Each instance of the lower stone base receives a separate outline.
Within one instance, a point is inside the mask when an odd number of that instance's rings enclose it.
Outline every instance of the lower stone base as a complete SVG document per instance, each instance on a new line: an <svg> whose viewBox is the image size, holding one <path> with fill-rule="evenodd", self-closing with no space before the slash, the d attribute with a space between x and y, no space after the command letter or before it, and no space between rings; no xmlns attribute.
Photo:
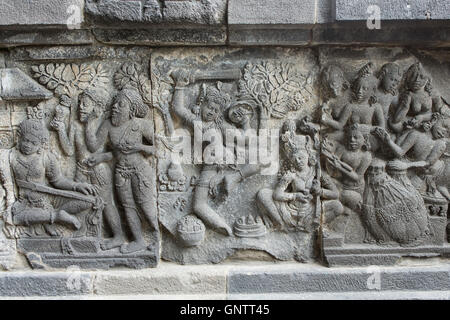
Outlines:
<svg viewBox="0 0 450 320"><path fill-rule="evenodd" d="M18 249L25 254L30 265L34 269L44 269L48 267L57 268L62 268L75 267L83 269L108 269L114 267L125 267L138 269L156 267L159 259L159 247L154 247L134 253L126 254L120 253L119 248L104 251L100 249L99 239L95 238L40 238L36 239L22 239L18 240Z"/></svg>
<svg viewBox="0 0 450 320"><path fill-rule="evenodd" d="M349 266L394 265L400 261L402 257L417 257L421 258L436 257L450 257L450 245L448 244L438 246L428 245L430 246L410 247L402 247L396 246L390 247L367 244L369 245L349 245L332 247L334 246L324 246L324 258L330 267L337 266ZM331 244L331 240L325 243Z"/></svg>
<svg viewBox="0 0 450 320"><path fill-rule="evenodd" d="M66 271L27 271L0 273L0 296L13 298L26 297L45 297L85 299L212 299L450 299L450 261L441 259L437 261L427 260L430 265L384 267L330 268L315 264L283 263L253 263L242 266L237 262L218 265L192 266L182 266L171 263L163 262L158 269L136 270L86 271L70 269Z"/></svg>

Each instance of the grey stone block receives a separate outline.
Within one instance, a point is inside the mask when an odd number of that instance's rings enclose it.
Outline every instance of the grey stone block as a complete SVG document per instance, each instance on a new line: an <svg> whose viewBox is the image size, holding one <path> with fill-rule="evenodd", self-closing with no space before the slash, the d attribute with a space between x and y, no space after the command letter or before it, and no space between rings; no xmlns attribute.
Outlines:
<svg viewBox="0 0 450 320"><path fill-rule="evenodd" d="M364 20L364 22L336 27L323 27L315 28L312 32L312 44L343 44L348 45L352 44L379 45L393 45L432 46L448 46L450 43L450 28L442 24L437 24L432 27L421 24L413 23L415 24L381 22L381 29L376 29L372 30L368 29Z"/></svg>
<svg viewBox="0 0 450 320"><path fill-rule="evenodd" d="M0 4L0 25L4 26L25 25L78 25L84 22L83 10L84 4L84 0L38 0L16 1L3 0Z"/></svg>
<svg viewBox="0 0 450 320"><path fill-rule="evenodd" d="M244 28L235 30L234 28L229 31L229 43L232 45L292 45L305 46L311 43L311 30L307 29L260 29L254 28L248 29Z"/></svg>
<svg viewBox="0 0 450 320"><path fill-rule="evenodd" d="M434 267L395 267L345 268L329 269L305 266L301 267L288 266L284 267L270 266L254 268L243 267L231 269L228 279L228 292L232 294L289 293L324 292L366 292L372 290L371 281L380 281L372 284L379 286L379 290L398 291L416 290L423 291L431 290L446 291L450 290L450 266Z"/></svg>
<svg viewBox="0 0 450 320"><path fill-rule="evenodd" d="M134 22L142 20L142 11L143 9L141 1L123 1L119 0L105 1L98 1L86 0L86 13L92 16L97 17L101 17L101 20L105 22L112 21L123 21Z"/></svg>
<svg viewBox="0 0 450 320"><path fill-rule="evenodd" d="M385 0L365 0L361 1L347 0L336 0L336 21L358 21L367 20L370 15L371 14L367 12L370 5L375 5L379 7L382 20L429 20L450 19L450 2L446 1L424 0L409 1L397 0L383 1Z"/></svg>
<svg viewBox="0 0 450 320"><path fill-rule="evenodd" d="M69 272L31 272L19 272L3 273L0 277L0 296L7 296L24 297L27 296L60 296L83 295L90 293L93 279L91 275L87 273L81 273L76 268Z"/></svg>
<svg viewBox="0 0 450 320"><path fill-rule="evenodd" d="M277 1L269 0L249 0L245 1L237 0L230 0L228 10L228 21L229 25L268 25L315 24L315 0L305 0L301 1L297 0L281 0Z"/></svg>
<svg viewBox="0 0 450 320"><path fill-rule="evenodd" d="M335 20L335 1L331 0L316 0L316 20L315 22L319 24L324 23L333 23Z"/></svg>
<svg viewBox="0 0 450 320"><path fill-rule="evenodd" d="M182 24L211 25L224 24L226 15L226 0L219 0L199 1L195 0L179 1L168 1L162 2L157 0L137 1L115 0L104 0L100 1L90 0L86 0L86 13L92 23L99 25L109 25L115 22L121 23L148 24L158 24L162 23L169 24Z"/></svg>
<svg viewBox="0 0 450 320"><path fill-rule="evenodd" d="M99 295L172 295L176 294L189 295L198 295L225 294L227 287L226 279L227 271L227 267L181 267L166 263L161 265L161 268L156 269L151 272L144 271L124 272L106 272L101 274L96 277L95 292Z"/></svg>

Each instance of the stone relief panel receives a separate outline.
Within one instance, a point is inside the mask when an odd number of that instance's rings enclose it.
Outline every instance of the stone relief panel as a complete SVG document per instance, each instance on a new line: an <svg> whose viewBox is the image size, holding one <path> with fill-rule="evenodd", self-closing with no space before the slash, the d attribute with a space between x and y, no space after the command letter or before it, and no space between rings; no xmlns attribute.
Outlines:
<svg viewBox="0 0 450 320"><path fill-rule="evenodd" d="M175 50L163 50L155 52L152 57L152 78L153 100L163 112L159 112L155 119L156 132L164 132L157 151L161 153L158 165L158 204L163 237L162 259L183 263L217 263L232 255L239 249L263 251L277 259L306 261L313 258L320 216L320 204L317 197L318 163L318 127L311 124L317 99L314 82L319 69L312 50L195 50L181 51Z"/></svg>
<svg viewBox="0 0 450 320"><path fill-rule="evenodd" d="M323 195L323 247L326 259L330 265L349 264L393 264L403 256L448 255L448 240L446 235L448 202L449 198L446 173L448 161L447 151L448 131L448 99L440 93L448 91L448 84L442 81L433 82L434 75L429 70L436 71L437 58L429 54L419 53L413 55L405 50L353 50L330 49L323 51L320 59L323 66L321 73L322 98L321 137L322 144L321 161L325 181L333 186L333 193Z"/></svg>
<svg viewBox="0 0 450 320"><path fill-rule="evenodd" d="M31 61L18 62L22 70L29 70L28 81L53 93L53 97L36 105L33 100L27 105L25 117L17 125L15 146L9 152L10 175L15 187L16 199L7 211L9 215L6 219L9 237L17 239L18 250L25 254L32 267L39 268L47 266L62 267L77 265L84 267L103 267L120 266L137 267L156 266L159 256L160 239L156 208L154 138L150 83L148 72L149 53L137 55L132 58L120 56L119 50L114 60L67 62L63 61L35 64Z"/></svg>
<svg viewBox="0 0 450 320"><path fill-rule="evenodd" d="M183 48L101 47L73 51L68 47L12 49L0 71L0 206L2 214L0 240L0 266L10 269L20 252L33 268L80 266L85 268L134 267L155 267L160 259L185 264L218 263L243 252L263 253L275 260L317 261L323 259L329 265L395 264L403 256L448 256L450 252L448 241L448 147L450 57L441 51L410 51L399 48L368 48L359 50L344 48L297 49L291 48Z"/></svg>

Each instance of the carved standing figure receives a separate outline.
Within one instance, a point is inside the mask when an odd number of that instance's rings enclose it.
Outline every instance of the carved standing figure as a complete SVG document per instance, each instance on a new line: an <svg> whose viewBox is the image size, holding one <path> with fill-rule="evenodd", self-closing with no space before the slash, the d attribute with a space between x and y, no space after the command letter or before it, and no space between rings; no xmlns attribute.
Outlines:
<svg viewBox="0 0 450 320"><path fill-rule="evenodd" d="M144 103L139 92L133 88L123 88L115 97L112 108L110 119L105 119L97 130L93 121L89 122L86 134L86 141L91 152L98 151L109 139L116 162L115 167L115 181L116 189L120 203L124 209L127 221L133 237L133 241L122 245L120 249L122 253L131 253L143 250L146 246L138 213L139 208L142 212L159 239L159 230L155 199L153 195L153 171L146 157L154 155L155 151L152 125L142 118L148 113L148 107ZM94 155L86 161L87 165L93 167L103 160ZM149 144L144 144L145 139Z"/></svg>
<svg viewBox="0 0 450 320"><path fill-rule="evenodd" d="M112 231L113 237L103 241L101 245L104 250L110 249L121 246L125 241L120 221L120 217L114 202L114 192L112 171L108 164L104 162L112 159L112 154L108 152L104 152L104 145L95 153L91 153L88 149L86 143L86 125L90 118L96 118L109 107L111 98L109 93L104 89L100 87L93 87L85 90L79 97L80 104L78 109L79 121L74 121L71 125L68 133L65 127L65 123L59 119L55 117L50 124L53 129L57 131L61 147L65 154L69 156L75 155L77 162L75 177L75 181L84 182L88 182L96 186L100 197L105 202L104 215ZM92 166L88 166L88 159L95 156L97 165Z"/></svg>

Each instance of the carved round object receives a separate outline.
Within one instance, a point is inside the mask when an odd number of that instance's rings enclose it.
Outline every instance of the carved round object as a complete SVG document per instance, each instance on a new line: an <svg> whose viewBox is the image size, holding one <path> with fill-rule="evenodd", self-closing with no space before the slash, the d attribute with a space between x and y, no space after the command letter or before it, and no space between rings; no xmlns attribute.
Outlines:
<svg viewBox="0 0 450 320"><path fill-rule="evenodd" d="M177 231L179 240L180 239L184 246L189 247L196 246L200 244L203 240L205 236L205 227L202 221L192 215L188 215L180 219L177 225Z"/></svg>

